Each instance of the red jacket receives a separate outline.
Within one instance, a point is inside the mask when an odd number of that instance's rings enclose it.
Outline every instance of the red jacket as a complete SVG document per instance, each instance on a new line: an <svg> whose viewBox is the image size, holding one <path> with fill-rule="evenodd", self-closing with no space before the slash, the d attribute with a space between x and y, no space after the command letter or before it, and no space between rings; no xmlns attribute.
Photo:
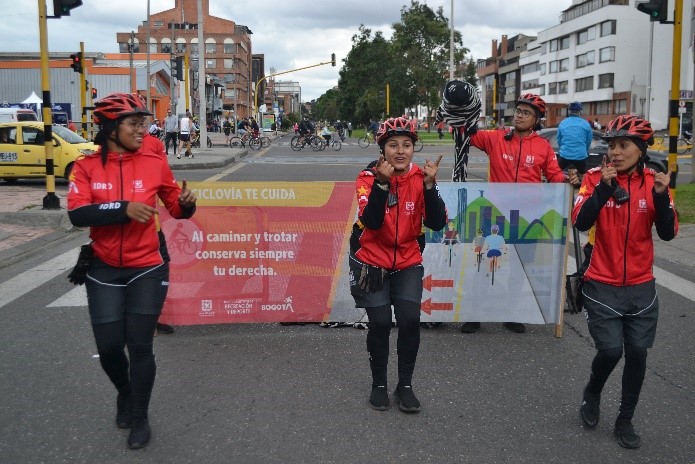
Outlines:
<svg viewBox="0 0 695 464"><path fill-rule="evenodd" d="M656 224L657 234L664 240L671 240L678 232L678 223L673 207L673 201L668 190L660 195L653 192L654 182L654 172L650 169L644 169L644 175L635 172L630 175L620 173L617 178L617 184L629 192L630 198L625 204L617 205L612 196L613 189L601 181L600 166L586 172L572 211L572 220L579 230L587 230L594 224L596 225L595 240L589 267L584 274L585 278L616 286L634 285L654 280L652 270L654 253L652 235L652 225Z"/></svg>
<svg viewBox="0 0 695 464"><path fill-rule="evenodd" d="M405 175L392 177L390 183L390 193L398 198L395 206L388 206L388 193L373 185L375 180L375 174L369 170L362 171L356 181L356 188L359 211L360 223L363 228L359 237L359 243L355 255L362 262L390 270L400 270L422 263L422 256L418 238L423 232L423 224L433 230L440 230L446 225L447 219L446 209L436 187L426 191L424 185L424 172L416 165L411 163L410 170Z"/></svg>
<svg viewBox="0 0 695 464"><path fill-rule="evenodd" d="M555 153L547 140L541 137L534 131L529 135L522 138L512 131L510 132L503 129L496 130L480 130L471 136L471 144L485 152L489 159L489 182L519 183L541 183L541 172L549 182L565 182L565 176L558 165Z"/></svg>
<svg viewBox="0 0 695 464"><path fill-rule="evenodd" d="M187 218L193 214L194 209L183 210L177 200L181 189L176 183L165 156L160 154L153 143L143 143L142 149L134 153L109 153L106 165L102 164L100 152L77 159L71 174L68 196L68 215L75 226L90 226L90 234L95 255L108 264L115 267L145 267L161 264L163 260L160 254L155 216L145 224L130 220L126 215L127 204L132 201L145 203L156 208L158 196L174 218Z"/></svg>

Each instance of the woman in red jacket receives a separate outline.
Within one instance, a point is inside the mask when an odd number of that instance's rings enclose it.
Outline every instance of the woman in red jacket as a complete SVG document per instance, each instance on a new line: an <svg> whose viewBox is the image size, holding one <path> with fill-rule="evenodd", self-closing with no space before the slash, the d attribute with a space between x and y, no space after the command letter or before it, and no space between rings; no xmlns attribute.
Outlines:
<svg viewBox="0 0 695 464"><path fill-rule="evenodd" d="M352 231L350 259L350 286L357 307L365 307L369 319L367 341L372 377L372 388L368 404L375 410L386 410L390 408L387 386L387 371L389 348L389 337L392 320L392 305L398 326L397 352L398 356L398 383L393 397L403 412L420 412L420 403L412 391L412 380L420 339L420 312L423 284L422 250L424 246L423 224L433 230L441 230L447 223L446 209L437 189L435 181L441 156L434 162L427 160L422 168L412 163L417 132L413 122L401 117L385 120L377 130L376 139L382 155L373 168L361 172L356 181L359 218Z"/></svg>
<svg viewBox="0 0 695 464"><path fill-rule="evenodd" d="M652 224L656 226L657 235L663 240L671 240L678 232L678 223L669 191L670 173L657 173L645 167L647 145L653 143L653 131L649 122L635 115L618 116L608 124L604 138L609 143L608 158L601 166L590 170L584 178L572 212L572 217L576 228L584 232L595 225L595 241L589 266L584 275L583 295L589 331L598 350L592 362L590 379L584 390L579 415L585 427L592 429L598 424L600 409L600 396L606 381L624 353L625 359L622 381L622 394L618 415L614 428L614 434L619 444L626 448L638 448L641 441L632 424L632 419L640 394L646 369L647 349L652 347L655 338L659 307L652 270L653 256Z"/></svg>
<svg viewBox="0 0 695 464"><path fill-rule="evenodd" d="M68 212L71 222L78 227L89 227L93 254L86 279L89 312L101 365L118 392L116 423L119 428L131 428L127 444L131 448L143 448L149 441L148 407L155 377L156 368L152 345L156 326L167 292L169 281L169 266L161 254L156 222L157 200L161 200L174 218L190 218L195 210L196 195L185 188L181 189L176 183L165 156L143 141L147 129L146 118L150 113L140 95L116 93L96 102L93 119L100 129L94 141L101 146L99 152L76 160L70 179L68 198ZM123 350L127 345L128 357Z"/></svg>

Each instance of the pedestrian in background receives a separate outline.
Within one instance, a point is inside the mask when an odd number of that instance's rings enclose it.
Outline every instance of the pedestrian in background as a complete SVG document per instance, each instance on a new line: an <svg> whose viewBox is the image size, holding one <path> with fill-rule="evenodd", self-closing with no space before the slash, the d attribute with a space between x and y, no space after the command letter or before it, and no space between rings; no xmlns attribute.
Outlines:
<svg viewBox="0 0 695 464"><path fill-rule="evenodd" d="M557 136L559 149L558 162L561 169L566 170L572 168L576 170L580 175L586 173L586 162L593 138L592 128L581 115L583 105L579 102L573 102L568 105L568 116L558 125Z"/></svg>
<svg viewBox="0 0 695 464"><path fill-rule="evenodd" d="M91 244L79 255L88 269L83 281L86 285L89 313L101 365L118 392L117 400L116 425L120 428L130 428L127 444L132 450L148 445L151 434L148 417L148 410L156 372L153 341L157 323L167 292L169 280L169 267L162 257L156 223L157 203L160 199L173 218L190 218L195 210L196 195L186 188L185 180L182 188L177 185L161 148L155 148L157 140L147 135L147 116L151 115L142 98L136 94L114 93L96 102L92 118L99 129L94 142L101 146L96 153L78 159L73 168L68 196L68 214L72 224L78 227L90 227ZM144 145L145 138L152 139Z"/></svg>
<svg viewBox="0 0 695 464"><path fill-rule="evenodd" d="M351 293L358 308L366 308L368 320L367 346L372 377L372 390L367 404L375 410L386 410L390 408L387 386L387 371L389 351L389 338L392 322L392 307L398 327L397 351L398 355L398 383L394 393L394 399L402 411L414 413L420 411L420 403L412 390L412 379L420 342L420 316L423 282L422 252L424 248L423 224L433 230L441 230L447 223L446 209L436 186L436 176L442 155L434 162L427 159L423 168L413 164L414 144L418 137L414 123L404 118L392 118L383 122L377 131L376 141L379 146L381 156L374 166L361 172L355 181L359 211L358 220L353 227L349 257Z"/></svg>
<svg viewBox="0 0 695 464"><path fill-rule="evenodd" d="M652 347L655 339L659 307L653 272L654 249L652 235L653 224L660 239L668 241L674 238L678 231L678 221L669 189L670 173L657 173L645 167L647 146L653 143L653 131L649 122L636 116L622 114L608 123L604 138L609 144L608 159L604 158L602 165L587 172L584 178L572 212L573 224L581 231L586 231L595 225L595 240L590 263L585 273L582 293L588 328L597 350L591 365L591 373L583 393L580 409L580 417L585 427L592 430L599 422L601 393L608 378L624 354L621 399L617 418L614 427L614 435L621 447L638 449L642 440L633 427L632 420L639 398L646 370L647 350Z"/></svg>
<svg viewBox="0 0 695 464"><path fill-rule="evenodd" d="M175 156L177 152L178 134L178 120L177 116L172 114L172 109L167 109L167 115L164 120L165 140L165 151L167 156L169 156L169 143L172 142L174 154Z"/></svg>

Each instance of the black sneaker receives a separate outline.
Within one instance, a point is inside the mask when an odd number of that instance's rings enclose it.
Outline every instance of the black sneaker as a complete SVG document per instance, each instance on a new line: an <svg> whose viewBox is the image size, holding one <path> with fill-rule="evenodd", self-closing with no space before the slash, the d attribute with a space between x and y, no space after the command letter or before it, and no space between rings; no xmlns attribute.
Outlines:
<svg viewBox="0 0 695 464"><path fill-rule="evenodd" d="M523 323L509 322L504 322L504 327L511 331L515 333L524 333L526 332L526 328L524 324Z"/></svg>
<svg viewBox="0 0 695 464"><path fill-rule="evenodd" d="M127 442L129 449L137 449L144 448L149 442L151 435L151 431L147 418L143 419L138 419L133 421L129 437Z"/></svg>
<svg viewBox="0 0 695 464"><path fill-rule="evenodd" d="M641 438L635 431L630 419L618 417L616 420L614 430L614 435L619 445L628 449L635 449L640 447L641 443Z"/></svg>
<svg viewBox="0 0 695 464"><path fill-rule="evenodd" d="M585 427L589 429L595 428L599 420L600 414L600 395L596 395L590 392L585 387L583 394L582 402L580 406L580 417Z"/></svg>
<svg viewBox="0 0 695 464"><path fill-rule="evenodd" d="M479 322L465 322L465 323L461 325L460 331L463 333L474 333L478 331L481 327L481 323Z"/></svg>
<svg viewBox="0 0 695 464"><path fill-rule="evenodd" d="M414 394L411 386L402 386L398 385L394 393L394 399L400 410L404 412L413 413L418 413L420 410L420 403Z"/></svg>
<svg viewBox="0 0 695 464"><path fill-rule="evenodd" d="M159 334L171 334L175 331L174 330L173 326L166 324L161 323L157 323L156 330Z"/></svg>
<svg viewBox="0 0 695 464"><path fill-rule="evenodd" d="M133 399L132 394L126 396L119 393L117 397L117 407L116 424L118 428L130 428L132 421L132 406L133 408L132 399Z"/></svg>
<svg viewBox="0 0 695 464"><path fill-rule="evenodd" d="M380 411L384 411L390 409L390 402L386 386L382 385L383 386L373 386L371 392L370 397L368 401L369 406L373 409Z"/></svg>

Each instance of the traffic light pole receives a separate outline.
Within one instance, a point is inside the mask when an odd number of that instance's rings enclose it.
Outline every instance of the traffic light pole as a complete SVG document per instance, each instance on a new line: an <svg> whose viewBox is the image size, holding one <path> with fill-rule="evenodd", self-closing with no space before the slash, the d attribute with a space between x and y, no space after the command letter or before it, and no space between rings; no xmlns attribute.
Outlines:
<svg viewBox="0 0 695 464"><path fill-rule="evenodd" d="M682 18L683 0L675 0L675 5L673 39L672 67L671 86L669 105L669 146L668 167L671 174L671 179L670 186L675 201L676 191L676 181L678 172L677 153L677 142L679 135L679 112L681 59L682 25Z"/></svg>
<svg viewBox="0 0 695 464"><path fill-rule="evenodd" d="M55 181L53 151L52 122L52 105L50 93L50 80L48 51L47 28L47 10L45 0L38 0L40 43L41 71L42 93L43 102L42 107L42 117L44 124L45 141L44 141L46 164L46 195L43 199L43 209L60 209L60 202L55 193Z"/></svg>
<svg viewBox="0 0 695 464"><path fill-rule="evenodd" d="M332 54L332 61L323 62L316 64L304 67L281 72L268 75L264 76L256 82L254 94L254 114L260 121L260 116L258 113L258 88L261 82L267 79L267 78L285 74L307 69L324 65L329 64L335 65L335 60L334 58L335 54ZM300 109L301 107L301 100L300 103Z"/></svg>
<svg viewBox="0 0 695 464"><path fill-rule="evenodd" d="M83 138L87 138L87 132L86 123L87 125L86 113L83 109L87 106L86 97L87 97L86 78L86 68L84 58L84 42L80 42L80 55L83 57L81 62L82 68L82 73L80 73L80 108L82 116L81 121L82 132ZM92 82L92 87L94 84Z"/></svg>

